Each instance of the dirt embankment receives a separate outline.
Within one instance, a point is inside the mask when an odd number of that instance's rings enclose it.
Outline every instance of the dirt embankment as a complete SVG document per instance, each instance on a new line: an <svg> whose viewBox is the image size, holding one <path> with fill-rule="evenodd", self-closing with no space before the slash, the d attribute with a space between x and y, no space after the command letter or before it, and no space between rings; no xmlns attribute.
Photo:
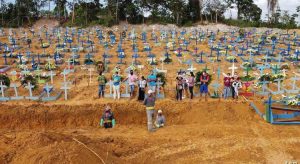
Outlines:
<svg viewBox="0 0 300 164"><path fill-rule="evenodd" d="M106 104L66 105L49 105L33 104L21 107L18 105L12 105L2 104L0 112L0 128L21 129L33 129L44 128L48 129L84 127L97 127L104 108ZM192 103L186 102L180 103L176 103L169 101L162 101L157 104L157 109L162 109L168 119L168 123L173 125L184 124L202 123L205 124L215 122L222 120L226 122L232 122L236 121L243 122L252 120L253 116L249 115L249 112L235 110L234 108L238 107L225 102L217 104L214 102L210 102L206 104L200 103ZM144 106L139 103L129 102L127 103L121 103L109 104L112 108L117 120L118 124L123 125L137 125L141 126L146 124L146 116ZM240 102L239 105L248 106Z"/></svg>
<svg viewBox="0 0 300 164"><path fill-rule="evenodd" d="M128 102L109 103L112 107L117 120L117 127L107 130L98 127L99 119L106 103L98 103L82 105L60 104L27 104L21 105L8 103L1 104L0 115L0 163L48 163L102 163L102 159L106 163L225 163L281 163L288 161L299 160L300 154L300 145L299 128L295 126L273 126L260 119L249 107L247 103L229 101L189 102L178 103L165 100L157 102L156 109L163 109L167 119L167 126L153 133L149 133L146 129L146 116L144 107L140 103ZM84 145L80 144L76 140L81 141Z"/></svg>

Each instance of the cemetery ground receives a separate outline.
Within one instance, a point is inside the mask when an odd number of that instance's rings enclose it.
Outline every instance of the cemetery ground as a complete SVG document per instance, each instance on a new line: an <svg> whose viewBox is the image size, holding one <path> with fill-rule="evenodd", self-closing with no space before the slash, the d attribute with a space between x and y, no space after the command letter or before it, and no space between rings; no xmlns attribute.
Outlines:
<svg viewBox="0 0 300 164"><path fill-rule="evenodd" d="M111 100L107 100L114 110L117 121L117 127L107 130L98 127L101 114L106 103L100 102L89 102L77 100L77 103L72 102L52 104L44 103L18 103L14 104L8 103L2 104L0 112L0 125L1 129L0 142L0 156L2 162L22 163L26 160L26 163L101 163L101 159L75 140L82 142L96 153L107 163L151 163L159 161L166 163L242 163L281 163L287 161L299 160L300 154L299 126L275 126L267 123L258 117L249 107L246 102L239 102L210 100L206 103L192 102L175 103L170 100L158 101L157 108L163 110L167 118L167 126L150 134L146 129L145 109L142 105L133 101L122 100L117 103Z"/></svg>
<svg viewBox="0 0 300 164"><path fill-rule="evenodd" d="M67 75L67 80L71 82L67 102L62 95L57 101L49 102L39 102L26 100L1 102L0 107L0 163L153 163L157 162L162 163L269 163L300 162L300 131L299 126L295 125L286 126L269 124L257 115L249 105L249 101L254 102L260 109L264 109L262 102L267 96L257 95L246 99L232 100L214 99L210 98L206 101L197 97L190 101L187 97L181 102L175 102L175 84L176 72L180 69L186 69L190 67L182 63L183 57L178 60L174 52L169 52L173 61L169 64L165 64L167 83L163 90L166 98L159 100L156 105L156 109L162 109L167 119L167 126L152 133L148 132L146 126L146 113L143 105L135 99L122 98L119 102L108 98L98 99L97 94L97 72L93 71L90 76L88 69L89 67L75 66L75 72ZM218 79L217 74L218 67L224 73L231 72L232 63L226 61L223 55L220 62L208 62L209 50L207 41L198 45L199 51L206 53L205 64L192 64L198 71L207 67L213 76L213 82L218 82L222 84L222 78ZM111 106L115 115L117 124L115 128L107 130L99 127L99 122L104 108L107 104ZM145 66L141 69L137 69L138 74L147 76L154 66L147 64L147 53L142 51L143 47L142 41L137 41L138 45L140 58L137 59ZM129 64L121 65L121 75L126 76L125 70L132 61L131 55L133 54L130 41L126 41L121 45L127 56L124 60ZM59 90L64 78L60 73L69 66L65 63L56 70L53 82L53 87ZM108 50L114 57L110 58L109 70L105 75L110 78L113 68L119 60L116 55L117 44ZM156 55L157 62L165 53L165 46L154 47L151 40L152 53ZM105 48L95 43L95 58L100 60ZM42 54L44 50L39 47L37 37L30 51ZM19 86L19 95L28 96L28 89ZM292 67L287 73L289 77L293 77L298 68ZM50 54L54 54L55 49L53 44L45 51ZM40 85L32 94L39 95L44 88ZM13 89L9 89L4 93L10 97L15 94ZM293 82L289 78L284 82L286 87ZM277 90L276 85L270 84L270 89ZM191 54L194 50L192 44L188 47ZM236 71L241 75L244 70L240 68ZM81 58L88 52L79 52ZM2 37L1 41L6 42L8 37ZM98 40L95 35L91 35L94 41ZM13 63L13 59L8 59L8 63ZM160 62L156 67L162 69ZM140 30L142 26L134 26ZM235 65L240 67L241 61ZM67 57L72 53L65 53ZM126 87L122 86L123 93ZM192 58L187 54L187 59ZM211 93L213 88L209 87ZM20 50L25 54L25 50ZM3 64L2 57L0 63ZM107 86L106 91L110 91Z"/></svg>

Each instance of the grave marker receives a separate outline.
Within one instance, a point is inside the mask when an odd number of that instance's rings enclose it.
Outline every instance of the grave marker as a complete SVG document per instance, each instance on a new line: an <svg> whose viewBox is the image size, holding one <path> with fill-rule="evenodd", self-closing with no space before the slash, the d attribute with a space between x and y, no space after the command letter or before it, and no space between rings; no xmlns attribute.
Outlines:
<svg viewBox="0 0 300 164"><path fill-rule="evenodd" d="M29 91L29 96L25 97L25 99L34 100L39 100L39 97L37 96L33 96L32 89L36 86L34 86L30 84L32 83L28 82L26 87L24 88L27 88Z"/></svg>
<svg viewBox="0 0 300 164"><path fill-rule="evenodd" d="M6 97L4 93L5 93L5 89L8 87L5 85L4 85L3 81L0 81L0 86L1 94L0 101L8 101L9 99L10 98Z"/></svg>

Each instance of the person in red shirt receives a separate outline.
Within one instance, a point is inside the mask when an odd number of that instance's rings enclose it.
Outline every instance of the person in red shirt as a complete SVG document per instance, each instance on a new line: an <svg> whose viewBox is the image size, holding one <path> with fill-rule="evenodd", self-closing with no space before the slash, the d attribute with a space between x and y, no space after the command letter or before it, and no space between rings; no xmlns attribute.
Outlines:
<svg viewBox="0 0 300 164"><path fill-rule="evenodd" d="M226 73L228 74L225 76L223 80L224 82L224 92L223 93L224 99L228 99L226 98L230 97L231 91L231 78L230 73Z"/></svg>
<svg viewBox="0 0 300 164"><path fill-rule="evenodd" d="M203 71L202 75L200 77L200 96L201 98L204 93L205 97L205 101L206 100L208 92L208 82L210 77L209 76L206 72L207 71Z"/></svg>

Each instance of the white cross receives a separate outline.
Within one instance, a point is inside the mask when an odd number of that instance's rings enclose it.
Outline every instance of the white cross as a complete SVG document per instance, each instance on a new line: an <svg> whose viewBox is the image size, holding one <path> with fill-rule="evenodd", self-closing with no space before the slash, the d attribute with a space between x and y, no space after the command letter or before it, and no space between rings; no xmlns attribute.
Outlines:
<svg viewBox="0 0 300 164"><path fill-rule="evenodd" d="M0 86L2 97L4 97L4 89L8 87L4 85L2 81L0 81Z"/></svg>
<svg viewBox="0 0 300 164"><path fill-rule="evenodd" d="M231 70L232 70L231 76L233 76L236 69L238 69L238 67L235 67L235 63L233 61L232 65L233 66L228 68Z"/></svg>
<svg viewBox="0 0 300 164"><path fill-rule="evenodd" d="M64 77L64 82L66 82L66 74L67 76L69 74L68 70L67 72L65 68L64 71L61 73Z"/></svg>
<svg viewBox="0 0 300 164"><path fill-rule="evenodd" d="M35 87L32 85L31 84L29 81L27 85L25 88L27 88L29 91L29 96L32 97L32 89Z"/></svg>
<svg viewBox="0 0 300 164"><path fill-rule="evenodd" d="M293 84L292 89L295 90L299 87L296 86L296 82L300 80L299 76L298 78L297 75L296 75L292 78L290 79L293 80Z"/></svg>
<svg viewBox="0 0 300 164"><path fill-rule="evenodd" d="M65 95L64 99L65 98L66 101L67 99L67 90L71 88L69 87L67 82L64 82L62 85L62 87L60 89L64 90Z"/></svg>
<svg viewBox="0 0 300 164"><path fill-rule="evenodd" d="M51 80L51 84L53 84L53 76L57 75L51 70L50 73L47 74L49 75Z"/></svg>
<svg viewBox="0 0 300 164"><path fill-rule="evenodd" d="M14 88L15 93L15 97L18 97L18 93L17 88L18 87L16 83L12 83L14 84L10 84L12 85L9 87Z"/></svg>
<svg viewBox="0 0 300 164"><path fill-rule="evenodd" d="M192 72L196 70L197 69L193 67L193 64L191 64L190 68L186 69L191 72Z"/></svg>

